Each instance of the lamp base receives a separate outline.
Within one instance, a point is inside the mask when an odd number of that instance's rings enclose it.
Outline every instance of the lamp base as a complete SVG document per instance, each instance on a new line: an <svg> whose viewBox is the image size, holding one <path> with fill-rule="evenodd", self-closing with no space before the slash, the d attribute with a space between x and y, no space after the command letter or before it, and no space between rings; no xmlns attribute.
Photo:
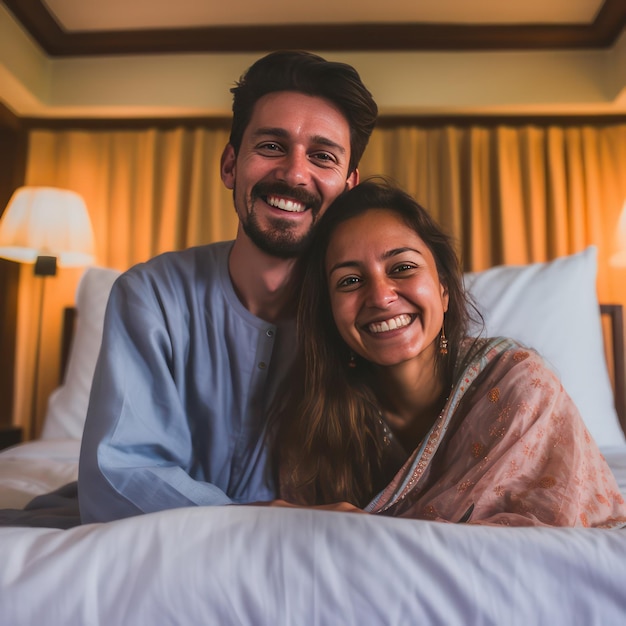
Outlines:
<svg viewBox="0 0 626 626"><path fill-rule="evenodd" d="M34 274L38 276L52 276L56 275L57 269L57 256L38 256L35 263L34 268Z"/></svg>

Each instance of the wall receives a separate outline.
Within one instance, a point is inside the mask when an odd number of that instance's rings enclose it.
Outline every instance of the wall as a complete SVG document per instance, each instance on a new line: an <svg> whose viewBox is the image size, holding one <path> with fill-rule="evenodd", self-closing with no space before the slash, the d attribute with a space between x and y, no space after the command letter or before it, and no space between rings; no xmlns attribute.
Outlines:
<svg viewBox="0 0 626 626"><path fill-rule="evenodd" d="M16 342L16 324L18 304L19 264L0 258L0 373L0 427L11 423L14 404L14 377L15 373L14 362ZM26 134L22 129L18 118L0 104L0 215L1 215L13 191L23 183L24 176L26 149Z"/></svg>

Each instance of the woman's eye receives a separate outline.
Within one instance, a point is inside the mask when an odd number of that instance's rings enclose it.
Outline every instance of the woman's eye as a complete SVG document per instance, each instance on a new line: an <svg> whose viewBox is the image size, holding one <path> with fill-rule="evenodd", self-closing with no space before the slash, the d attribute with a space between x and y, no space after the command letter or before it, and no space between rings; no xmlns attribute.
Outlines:
<svg viewBox="0 0 626 626"><path fill-rule="evenodd" d="M352 287L359 284L360 281L358 277L354 276L349 276L340 280L337 284L339 288Z"/></svg>
<svg viewBox="0 0 626 626"><path fill-rule="evenodd" d="M392 273L400 273L408 271L415 269L416 266L412 264L408 263L404 263L397 265L392 269Z"/></svg>

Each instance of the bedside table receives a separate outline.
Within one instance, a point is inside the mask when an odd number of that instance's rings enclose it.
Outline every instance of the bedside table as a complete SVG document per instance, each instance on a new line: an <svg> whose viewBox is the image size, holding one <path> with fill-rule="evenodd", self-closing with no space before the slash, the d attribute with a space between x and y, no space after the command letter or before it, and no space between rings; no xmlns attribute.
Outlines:
<svg viewBox="0 0 626 626"><path fill-rule="evenodd" d="M22 428L17 426L0 426L0 450L8 447L22 442L22 438L23 434Z"/></svg>

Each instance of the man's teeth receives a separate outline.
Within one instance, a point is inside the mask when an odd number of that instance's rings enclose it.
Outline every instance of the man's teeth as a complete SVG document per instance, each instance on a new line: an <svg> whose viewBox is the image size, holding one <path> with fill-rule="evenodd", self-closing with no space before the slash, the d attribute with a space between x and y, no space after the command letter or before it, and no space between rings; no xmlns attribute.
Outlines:
<svg viewBox="0 0 626 626"><path fill-rule="evenodd" d="M396 317L380 322L372 323L368 325L368 331L375 333L379 333L386 332L407 326L411 321L411 316L407 314L401 314Z"/></svg>
<svg viewBox="0 0 626 626"><path fill-rule="evenodd" d="M306 210L306 206L298 202L291 200L282 198L272 197L271 196L267 198L267 202L269 205L282 210L290 212L302 212Z"/></svg>

